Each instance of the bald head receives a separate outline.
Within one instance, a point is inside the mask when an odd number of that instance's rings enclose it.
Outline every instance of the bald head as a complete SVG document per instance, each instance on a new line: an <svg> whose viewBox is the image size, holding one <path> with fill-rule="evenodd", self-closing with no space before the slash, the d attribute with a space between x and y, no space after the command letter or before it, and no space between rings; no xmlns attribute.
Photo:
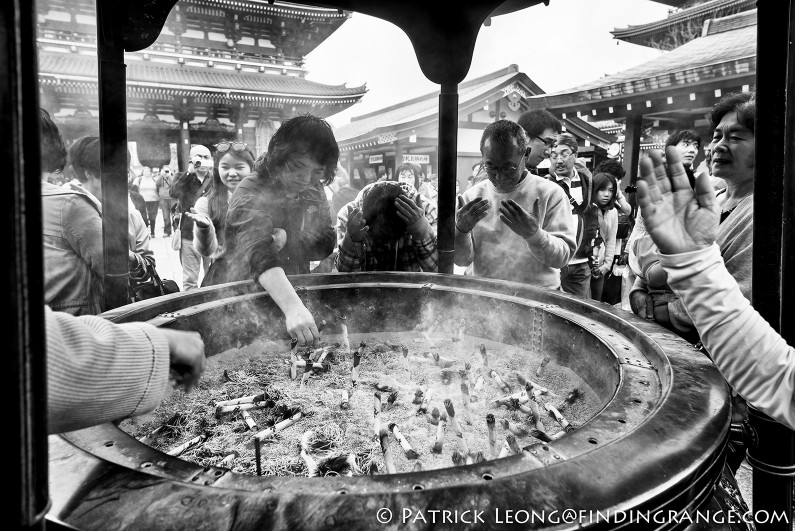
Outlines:
<svg viewBox="0 0 795 531"><path fill-rule="evenodd" d="M205 145L195 145L191 147L190 154L190 162L193 164L197 174L202 178L206 175L211 168L213 163L210 150Z"/></svg>

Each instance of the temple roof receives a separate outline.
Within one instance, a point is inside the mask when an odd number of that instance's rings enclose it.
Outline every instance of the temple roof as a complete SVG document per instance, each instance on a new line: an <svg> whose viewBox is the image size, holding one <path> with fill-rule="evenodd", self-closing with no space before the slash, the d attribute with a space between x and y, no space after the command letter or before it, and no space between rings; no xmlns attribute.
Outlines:
<svg viewBox="0 0 795 531"><path fill-rule="evenodd" d="M656 35L665 33L676 25L695 20L703 20L720 11L731 9L749 10L755 8L757 0L712 0L674 13L664 19L640 25L632 25L626 28L611 31L614 38L641 45L648 45L648 41Z"/></svg>
<svg viewBox="0 0 795 531"><path fill-rule="evenodd" d="M234 100L260 100L264 98L275 99L282 103L324 102L329 103L354 103L366 93L366 86L348 88L344 85L327 85L307 80L301 77L267 74L258 74L228 70L143 62L127 61L127 81L128 93L145 92L151 95L158 92L164 93L197 96L219 94ZM41 52L39 56L39 75L43 85L97 86L98 69L96 57L74 54L61 54Z"/></svg>

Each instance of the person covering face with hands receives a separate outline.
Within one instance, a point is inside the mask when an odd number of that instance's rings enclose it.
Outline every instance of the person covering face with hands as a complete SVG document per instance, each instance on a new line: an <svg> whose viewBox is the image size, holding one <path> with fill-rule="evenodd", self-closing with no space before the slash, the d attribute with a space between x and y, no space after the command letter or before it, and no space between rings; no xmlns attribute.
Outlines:
<svg viewBox="0 0 795 531"><path fill-rule="evenodd" d="M795 351L753 308L724 264L716 238L719 232L721 209L708 176L703 173L697 177L695 191L690 188L684 169L675 150L669 147L666 153L668 164L668 174L660 154L655 152L641 161L641 180L638 184L638 200L648 231L661 252L661 262L667 273L669 284L683 301L711 358L731 386L750 404L791 429L795 429Z"/></svg>
<svg viewBox="0 0 795 531"><path fill-rule="evenodd" d="M527 134L517 123L507 120L501 120L491 124L485 129L481 141L481 152L488 179L466 190L457 200L455 254L455 265L466 267L472 264L476 276L516 281L554 289L560 287L559 268L566 264L575 247L576 229L565 194L558 186L528 172L526 168L526 157L530 149Z"/></svg>
<svg viewBox="0 0 795 531"><path fill-rule="evenodd" d="M436 272L438 268L436 229L436 208L434 204L416 191L413 185L406 182L383 181L371 184L362 189L355 200L340 209L337 222L337 236L339 247L337 262L337 271L417 271Z"/></svg>

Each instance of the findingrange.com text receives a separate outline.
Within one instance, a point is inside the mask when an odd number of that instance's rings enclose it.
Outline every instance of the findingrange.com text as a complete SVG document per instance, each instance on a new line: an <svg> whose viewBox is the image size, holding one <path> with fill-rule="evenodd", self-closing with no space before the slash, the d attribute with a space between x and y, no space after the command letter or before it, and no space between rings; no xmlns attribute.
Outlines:
<svg viewBox="0 0 795 531"><path fill-rule="evenodd" d="M731 511L696 511L692 513L682 513L674 511L601 511L566 509L545 511L533 510L519 510L495 508L488 510L451 510L433 509L417 510L405 508L394 511L388 508L381 508L376 513L376 520L382 524L396 523L401 524L542 524L554 525L578 523L582 525L603 522L618 524L662 524L666 523L687 524L733 524L746 523L761 524L782 522L790 523L790 517L783 511L779 512L762 510L745 512Z"/></svg>

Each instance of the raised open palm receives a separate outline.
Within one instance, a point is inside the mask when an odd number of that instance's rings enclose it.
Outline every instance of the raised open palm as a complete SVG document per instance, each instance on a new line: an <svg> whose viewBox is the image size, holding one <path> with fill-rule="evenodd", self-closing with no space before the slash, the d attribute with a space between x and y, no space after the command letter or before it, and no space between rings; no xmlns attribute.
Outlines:
<svg viewBox="0 0 795 531"><path fill-rule="evenodd" d="M638 199L645 226L660 251L665 254L677 254L702 249L714 243L717 235L720 214L718 204L712 186L706 173L701 174L697 180L695 191L691 188L685 171L676 148L670 145L665 152L668 165L667 172L660 151L654 151L640 161L641 179L638 183Z"/></svg>

